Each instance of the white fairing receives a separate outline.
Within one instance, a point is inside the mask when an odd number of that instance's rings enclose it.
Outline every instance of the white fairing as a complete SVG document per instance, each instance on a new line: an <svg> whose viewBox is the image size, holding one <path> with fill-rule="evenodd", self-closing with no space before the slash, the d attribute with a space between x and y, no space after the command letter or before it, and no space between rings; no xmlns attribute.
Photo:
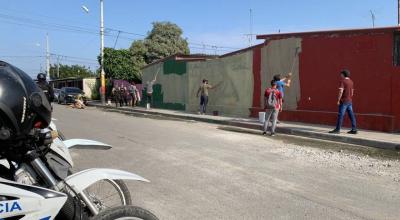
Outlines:
<svg viewBox="0 0 400 220"><path fill-rule="evenodd" d="M65 140L63 141L67 148L74 148L83 147L94 149L110 149L111 147L112 146L98 141L97 141L85 139L68 139L70 140Z"/></svg>
<svg viewBox="0 0 400 220"><path fill-rule="evenodd" d="M149 181L140 176L133 173L128 172L120 170L112 169L108 169L92 168L94 169L90 169L84 170L67 177L65 180L66 183L75 189L79 191L81 191L85 189L96 182L100 180L106 179L110 179L117 180L115 179L130 180L135 180L139 181L150 182Z"/></svg>
<svg viewBox="0 0 400 220"><path fill-rule="evenodd" d="M52 119L52 120L50 124L49 123L49 128L54 131L58 130L57 129L55 123L53 121L57 120L53 118Z"/></svg>
<svg viewBox="0 0 400 220"><path fill-rule="evenodd" d="M54 138L52 145L51 143L50 149L66 160L71 166L72 168L73 166L73 161L68 148L61 139L57 138L55 140Z"/></svg>
<svg viewBox="0 0 400 220"><path fill-rule="evenodd" d="M67 199L66 195L62 193L43 188L19 184L6 180L0 178L0 197L15 197L13 198L9 198L6 200L0 201L0 219L4 219L10 217L25 215L21 220L51 220L55 218L55 217L62 207Z"/></svg>

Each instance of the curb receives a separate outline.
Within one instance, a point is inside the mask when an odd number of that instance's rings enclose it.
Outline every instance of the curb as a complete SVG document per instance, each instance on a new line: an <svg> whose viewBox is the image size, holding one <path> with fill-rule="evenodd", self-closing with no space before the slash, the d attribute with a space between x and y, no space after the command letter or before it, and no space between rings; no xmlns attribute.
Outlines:
<svg viewBox="0 0 400 220"><path fill-rule="evenodd" d="M342 143L358 145L377 148L383 149L394 150L400 150L400 143L389 142L385 141L377 140L371 140L355 137L342 136L338 135L304 130L287 128L281 127L277 127L276 129L278 133L297 136L330 141ZM237 127L256 130L262 130L262 125L260 124L216 119L196 117L197 116L173 114L160 112L149 111L138 109L122 109L110 106L105 106L93 103L88 103L88 105L98 108L110 110L116 112L132 114L136 113L153 115L180 119L191 120L222 125L232 126Z"/></svg>

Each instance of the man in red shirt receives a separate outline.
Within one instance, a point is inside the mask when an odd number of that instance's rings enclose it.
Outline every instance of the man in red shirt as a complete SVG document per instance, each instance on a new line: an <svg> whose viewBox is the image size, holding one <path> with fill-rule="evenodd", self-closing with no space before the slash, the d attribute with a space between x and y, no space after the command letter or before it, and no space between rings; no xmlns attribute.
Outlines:
<svg viewBox="0 0 400 220"><path fill-rule="evenodd" d="M266 113L265 116L264 128L263 135L266 135L269 125L269 123L272 117L272 122L271 131L270 135L273 136L275 135L275 130L277 122L278 115L282 110L282 94L277 88L277 83L274 79L271 82L271 88L267 88L265 91L264 96L264 101Z"/></svg>
<svg viewBox="0 0 400 220"><path fill-rule="evenodd" d="M354 115L353 111L352 102L352 98L354 94L354 85L353 81L349 78L350 76L350 71L346 70L343 70L340 72L341 76L341 82L339 88L339 92L337 104L339 107L338 117L335 129L328 133L339 134L343 121L346 110L350 118L352 126L352 129L347 133L352 134L357 134L356 121L355 115Z"/></svg>

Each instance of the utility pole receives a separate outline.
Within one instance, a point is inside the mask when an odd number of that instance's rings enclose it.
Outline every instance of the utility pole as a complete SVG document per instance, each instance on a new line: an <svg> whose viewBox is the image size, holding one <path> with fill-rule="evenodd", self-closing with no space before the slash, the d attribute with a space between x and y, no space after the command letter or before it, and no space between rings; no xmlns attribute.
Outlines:
<svg viewBox="0 0 400 220"><path fill-rule="evenodd" d="M58 55L57 58L57 79L61 78L60 77L59 71L60 59L60 55Z"/></svg>
<svg viewBox="0 0 400 220"><path fill-rule="evenodd" d="M48 32L46 35L46 46L47 44L46 49L46 71L47 73L46 76L48 82L50 79L50 56L49 41Z"/></svg>
<svg viewBox="0 0 400 220"><path fill-rule="evenodd" d="M398 0L398 24L400 27L400 0Z"/></svg>
<svg viewBox="0 0 400 220"><path fill-rule="evenodd" d="M101 101L104 106L105 104L105 80L104 61L104 23L103 4L103 0L100 0L100 27L101 45L101 78L100 76L101 84L101 91L100 89Z"/></svg>

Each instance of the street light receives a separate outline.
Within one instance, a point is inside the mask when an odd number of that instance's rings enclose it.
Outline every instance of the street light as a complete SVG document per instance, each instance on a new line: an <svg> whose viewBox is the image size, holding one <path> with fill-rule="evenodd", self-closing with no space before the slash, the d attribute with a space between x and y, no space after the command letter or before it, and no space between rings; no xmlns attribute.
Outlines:
<svg viewBox="0 0 400 220"><path fill-rule="evenodd" d="M106 91L105 84L105 80L104 61L104 19L103 0L100 0L100 41L101 39L100 46L100 52L101 60L100 64L101 68L100 80L101 84L100 91L101 101L104 106L105 104L105 89ZM82 5L82 9L87 13L89 13L89 8L84 5Z"/></svg>

